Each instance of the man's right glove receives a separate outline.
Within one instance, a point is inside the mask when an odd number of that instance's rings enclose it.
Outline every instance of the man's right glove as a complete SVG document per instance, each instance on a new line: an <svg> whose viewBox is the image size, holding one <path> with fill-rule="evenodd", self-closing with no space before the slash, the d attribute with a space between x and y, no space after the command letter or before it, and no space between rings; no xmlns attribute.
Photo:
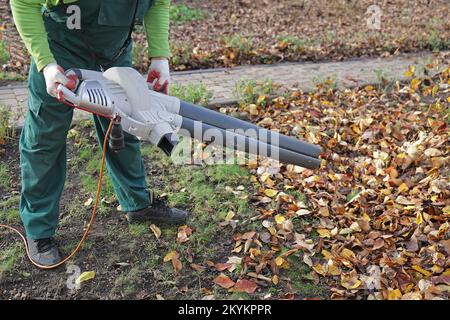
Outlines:
<svg viewBox="0 0 450 320"><path fill-rule="evenodd" d="M61 84L68 88L68 89L73 90L76 88L77 82L76 77L67 77L64 72L65 72L62 67L55 63L49 63L43 70L43 72L46 84L47 93L53 97L57 98L57 88L58 84Z"/></svg>

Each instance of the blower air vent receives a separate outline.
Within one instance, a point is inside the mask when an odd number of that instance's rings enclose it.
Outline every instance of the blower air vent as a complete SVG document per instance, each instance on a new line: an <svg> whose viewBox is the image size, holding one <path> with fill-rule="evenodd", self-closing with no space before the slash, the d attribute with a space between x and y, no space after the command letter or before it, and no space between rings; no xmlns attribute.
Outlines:
<svg viewBox="0 0 450 320"><path fill-rule="evenodd" d="M91 103L103 106L108 106L108 104L106 96L103 90L104 89L98 88L100 89L87 89L88 97L89 95L89 100Z"/></svg>

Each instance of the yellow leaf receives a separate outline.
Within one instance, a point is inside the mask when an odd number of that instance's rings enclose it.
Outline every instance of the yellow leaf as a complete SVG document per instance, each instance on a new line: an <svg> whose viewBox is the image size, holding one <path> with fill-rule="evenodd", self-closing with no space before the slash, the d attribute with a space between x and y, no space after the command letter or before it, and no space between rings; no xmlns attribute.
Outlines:
<svg viewBox="0 0 450 320"><path fill-rule="evenodd" d="M250 114L253 115L257 115L259 114L258 107L254 104L249 104L251 105L247 105L249 106L247 107Z"/></svg>
<svg viewBox="0 0 450 320"><path fill-rule="evenodd" d="M358 279L353 282L355 283L351 283L353 284L347 286L346 288L352 290L350 289L355 289L359 287L360 286L362 282Z"/></svg>
<svg viewBox="0 0 450 320"><path fill-rule="evenodd" d="M393 289L388 289L388 295L387 299L390 300L397 300L402 297L402 294L400 290L399 289L391 290Z"/></svg>
<svg viewBox="0 0 450 320"><path fill-rule="evenodd" d="M432 274L432 273L422 268L421 266L417 265L413 265L412 268L413 269L422 274L426 276L427 277L431 276Z"/></svg>
<svg viewBox="0 0 450 320"><path fill-rule="evenodd" d="M277 224L281 224L286 220L285 217L279 214L278 213L275 217L275 220Z"/></svg>
<svg viewBox="0 0 450 320"><path fill-rule="evenodd" d="M168 262L172 260L175 255L176 257L177 253L176 251L169 251L171 252L167 253L163 260L164 262Z"/></svg>
<svg viewBox="0 0 450 320"><path fill-rule="evenodd" d="M415 91L415 89L416 91L421 83L421 80L417 78L414 78L411 82L411 89Z"/></svg>
<svg viewBox="0 0 450 320"><path fill-rule="evenodd" d="M279 258L278 256L275 260L275 264L280 267L281 266L282 266L285 260L283 259L285 258L283 258L279 256Z"/></svg>
<svg viewBox="0 0 450 320"><path fill-rule="evenodd" d="M279 279L278 275L274 275L272 278L272 283L276 285L278 285L279 281Z"/></svg>
<svg viewBox="0 0 450 320"><path fill-rule="evenodd" d="M411 65L405 73L405 75L408 79L409 78L413 76L415 71L415 67Z"/></svg>
<svg viewBox="0 0 450 320"><path fill-rule="evenodd" d="M231 221L232 219L235 215L236 214L232 211L229 211L227 214L226 218L225 216L225 221Z"/></svg>
<svg viewBox="0 0 450 320"><path fill-rule="evenodd" d="M341 271L339 267L338 267L333 263L328 265L328 273L333 276L336 276L341 274ZM360 285L359 283L358 286Z"/></svg>
<svg viewBox="0 0 450 320"><path fill-rule="evenodd" d="M361 133L361 130L358 125L354 124L350 126L352 127L351 128L356 134L361 135L362 131Z"/></svg>
<svg viewBox="0 0 450 320"><path fill-rule="evenodd" d="M156 225L152 224L151 223L150 228L157 239L159 239L159 238L161 235L161 231Z"/></svg>
<svg viewBox="0 0 450 320"><path fill-rule="evenodd" d="M341 253L341 256L349 260L356 260L356 256L355 256L354 252L346 248L344 248Z"/></svg>
<svg viewBox="0 0 450 320"><path fill-rule="evenodd" d="M257 100L257 104L259 105L263 103L265 101L266 97L266 96L265 94L261 94L258 98Z"/></svg>
<svg viewBox="0 0 450 320"><path fill-rule="evenodd" d="M270 234L274 236L278 235L277 234L277 233L276 229L272 226L271 226L267 228Z"/></svg>
<svg viewBox="0 0 450 320"><path fill-rule="evenodd" d="M450 206L447 206L443 208L442 212L446 215L450 215Z"/></svg>
<svg viewBox="0 0 450 320"><path fill-rule="evenodd" d="M416 220L416 224L419 225L423 223L423 217L421 212L418 212L417 215Z"/></svg>
<svg viewBox="0 0 450 320"><path fill-rule="evenodd" d="M352 272L344 274L341 274L341 285L345 288L350 290L357 289L362 283L360 279L359 281L356 271L352 271Z"/></svg>
<svg viewBox="0 0 450 320"><path fill-rule="evenodd" d="M331 238L331 234L329 230L327 229L317 229L317 233L318 232L320 237L325 238Z"/></svg>
<svg viewBox="0 0 450 320"><path fill-rule="evenodd" d="M328 217L329 215L329 211L328 207L320 207L319 210L320 214L325 217Z"/></svg>
<svg viewBox="0 0 450 320"><path fill-rule="evenodd" d="M332 258L332 256L331 252L328 251L324 249L321 252L322 256L323 254L324 259L328 260Z"/></svg>
<svg viewBox="0 0 450 320"><path fill-rule="evenodd" d="M313 266L313 270L317 273L323 276L327 275L326 274L326 272L321 264L316 264L318 265Z"/></svg>
<svg viewBox="0 0 450 320"><path fill-rule="evenodd" d="M261 181L264 182L270 177L270 173L268 172L264 172L261 176Z"/></svg>
<svg viewBox="0 0 450 320"><path fill-rule="evenodd" d="M406 158L407 154L405 153L401 153L397 155L397 158L402 159Z"/></svg>
<svg viewBox="0 0 450 320"><path fill-rule="evenodd" d="M370 222L371 220L370 216L366 213L365 214L364 212L363 217L367 222Z"/></svg>
<svg viewBox="0 0 450 320"><path fill-rule="evenodd" d="M408 191L409 189L408 185L406 183L402 183L398 188L398 191L401 193Z"/></svg>
<svg viewBox="0 0 450 320"><path fill-rule="evenodd" d="M90 280L94 278L96 274L94 271L87 271L89 272L84 272L75 280L76 284L79 284L86 281Z"/></svg>
<svg viewBox="0 0 450 320"><path fill-rule="evenodd" d="M240 245L236 247L230 252L237 253L238 253L242 251L243 246L241 245Z"/></svg>
<svg viewBox="0 0 450 320"><path fill-rule="evenodd" d="M267 189L263 192L269 197L275 197L273 196L277 195L278 191L273 189Z"/></svg>

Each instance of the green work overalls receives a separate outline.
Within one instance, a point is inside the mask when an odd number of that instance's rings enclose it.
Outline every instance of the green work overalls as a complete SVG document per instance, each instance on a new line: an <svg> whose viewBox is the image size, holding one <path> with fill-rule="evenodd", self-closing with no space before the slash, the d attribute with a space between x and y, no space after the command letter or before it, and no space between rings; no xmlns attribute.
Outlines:
<svg viewBox="0 0 450 320"><path fill-rule="evenodd" d="M20 139L20 157L22 181L22 189L20 203L20 212L27 236L33 239L53 237L58 223L60 198L63 190L66 174L66 140L73 116L73 108L66 106L47 94L44 75L36 69L36 64L32 61L28 80L29 90L28 112ZM94 70L100 70L99 64L107 65L123 45L128 36L133 17L138 23L142 21L145 14L151 4L151 0L139 0L135 15L136 0L80 0L71 4L81 7L81 30L69 30L66 23L67 17L65 4L42 10L51 50L58 64L66 70L73 67ZM119 203L124 211L136 211L149 206L150 202L146 182L143 162L141 156L139 139L125 133L125 149L116 155L108 150L106 154L107 169L113 184ZM99 140L102 141L110 120L94 115L95 126ZM123 55L107 67L118 66L131 67L131 44ZM97 62L93 57L92 52L97 58Z"/></svg>

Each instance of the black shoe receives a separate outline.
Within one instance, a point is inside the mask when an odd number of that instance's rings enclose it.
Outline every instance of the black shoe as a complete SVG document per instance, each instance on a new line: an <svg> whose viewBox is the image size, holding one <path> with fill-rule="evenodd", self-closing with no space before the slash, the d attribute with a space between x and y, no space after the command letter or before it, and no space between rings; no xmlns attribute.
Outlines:
<svg viewBox="0 0 450 320"><path fill-rule="evenodd" d="M53 265L58 263L62 260L57 246L53 238L48 238L35 240L27 238L28 247L30 258L35 262L42 265L48 266Z"/></svg>
<svg viewBox="0 0 450 320"><path fill-rule="evenodd" d="M165 224L180 224L185 223L189 213L185 211L179 209L167 207L162 201L155 201L148 207L139 211L127 212L126 217L129 223L133 223L147 221L151 221L156 223Z"/></svg>

